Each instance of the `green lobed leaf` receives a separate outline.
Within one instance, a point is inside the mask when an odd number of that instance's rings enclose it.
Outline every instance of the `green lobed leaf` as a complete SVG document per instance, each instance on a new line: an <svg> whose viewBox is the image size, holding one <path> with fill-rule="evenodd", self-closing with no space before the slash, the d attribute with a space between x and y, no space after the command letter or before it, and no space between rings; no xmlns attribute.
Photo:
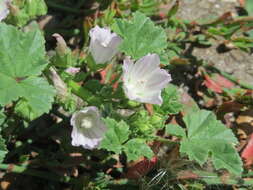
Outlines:
<svg viewBox="0 0 253 190"><path fill-rule="evenodd" d="M211 111L201 110L187 115L183 119L186 125L187 129L187 136L181 141L180 152L185 153L189 156L190 160L195 160L201 165L208 160L210 154L211 154L211 158L216 169L226 169L231 172L237 175L240 175L242 171L242 162L234 146L237 142L236 138L230 129L226 128L226 126L216 119L215 115Z"/></svg>
<svg viewBox="0 0 253 190"><path fill-rule="evenodd" d="M131 10L133 11L137 10L147 15L154 15L156 11L158 11L160 3L156 0L141 0L137 1L132 1L131 4Z"/></svg>
<svg viewBox="0 0 253 190"><path fill-rule="evenodd" d="M124 52L127 55L134 59L138 59L150 53L155 53L160 54L167 46L167 39L165 31L161 27L155 26L153 22L147 17L143 14L139 12L135 12L131 21L127 21L123 19L117 19L112 27L115 32L123 38L123 41L120 46L120 50Z"/></svg>
<svg viewBox="0 0 253 190"><path fill-rule="evenodd" d="M148 158L149 159L151 159L154 154L152 150L150 148L145 142L144 140L135 138L137 139L132 139L127 142L124 146L124 150L127 156L128 161L133 161L138 159L142 156L144 156Z"/></svg>
<svg viewBox="0 0 253 190"><path fill-rule="evenodd" d="M167 124L165 130L166 130L166 134L168 134L181 137L186 137L186 134L183 128L178 125L172 124Z"/></svg>
<svg viewBox="0 0 253 190"><path fill-rule="evenodd" d="M155 111L157 111L157 112L165 115L170 114L177 114L183 107L183 106L180 102L179 96L178 89L177 87L171 84L169 84L163 91L162 93L163 103L161 106L155 105L154 106Z"/></svg>
<svg viewBox="0 0 253 190"><path fill-rule="evenodd" d="M45 58L45 54L44 39L40 31L37 30L25 33L16 29L15 27L4 24L0 24L0 68L1 66L0 75L0 81L1 79L0 87L1 91L0 96L0 105L4 106L5 105L22 98L26 101L31 110L37 115L41 115L41 114L50 110L53 99L55 92L54 88L48 84L46 80L38 76L47 65L47 62Z"/></svg>
<svg viewBox="0 0 253 190"><path fill-rule="evenodd" d="M245 3L245 8L247 11L249 16L252 16L253 14L253 1L251 0L246 0Z"/></svg>
<svg viewBox="0 0 253 190"><path fill-rule="evenodd" d="M100 148L107 149L105 150L116 152L114 153L120 154L122 150L123 146L122 145L124 142L128 140L128 137L130 133L129 128L129 126L123 121L118 122L115 120L110 118L106 118L104 119L103 119L105 123L108 128L107 132L106 132L105 136L100 145Z"/></svg>

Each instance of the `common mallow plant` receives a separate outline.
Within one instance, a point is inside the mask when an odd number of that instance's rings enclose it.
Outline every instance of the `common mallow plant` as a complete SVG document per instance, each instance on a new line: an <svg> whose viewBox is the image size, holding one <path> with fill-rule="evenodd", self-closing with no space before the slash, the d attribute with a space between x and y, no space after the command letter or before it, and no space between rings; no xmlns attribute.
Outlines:
<svg viewBox="0 0 253 190"><path fill-rule="evenodd" d="M149 54L138 60L136 63L135 63L128 58L124 59L123 72L123 87L126 94L129 99L144 103L156 104L161 105L163 102L161 95L161 92L171 80L171 76L164 69L160 69L160 57L156 54Z"/></svg>
<svg viewBox="0 0 253 190"><path fill-rule="evenodd" d="M41 117L37 122L49 118L48 126L52 121L58 126L67 124L66 119L73 113L69 123L72 127L71 138L71 144L88 150L103 149L107 151L95 151L102 155L102 164L116 157L121 164L121 153L127 162L144 157L152 159L154 155L153 149L148 145L161 140L164 144L176 143L182 153L201 165L211 158L215 169L226 169L232 173L238 175L242 174L242 162L234 146L238 142L231 130L217 120L215 115L208 111L199 110L198 105L194 106L194 112L188 114L187 107L182 105L178 87L171 84L171 76L165 68L161 68L161 65L166 65L169 52L167 33L162 27L164 25L156 26L146 15L136 12L130 21L123 19L116 19L111 29L96 26L89 31L90 41L89 52L78 51L73 53L64 40L58 33L53 35L57 41L56 53L47 54L45 47L45 40L42 32L34 27L25 31L14 26L0 22L0 46L1 51L0 60L0 125L4 124L3 131L4 137L0 136L0 163L9 161L8 149L16 146L8 146L19 139L19 135L15 135L7 141L3 138L8 137L8 126L19 122L9 122L9 118L13 115L16 119L25 118L24 126L30 127L29 122L47 113L46 117ZM185 107L185 116L181 118L184 124L183 128L178 125L169 125L168 116L176 115L182 117L179 113ZM0 21L8 15L8 0L0 0ZM33 3L31 7L37 10L37 6L44 8L43 0L34 1L25 3ZM127 58L117 59L112 59L118 53L122 53ZM82 151L84 156L93 156L91 151ZM27 19L18 22L16 26L21 26L26 23ZM9 21L13 17L12 22L21 20L11 15ZM35 18L27 13L25 18ZM32 130L34 136L40 130ZM180 138L166 138L172 135ZM67 156L65 149L62 158ZM24 8L19 7L22 14ZM164 58L162 63L160 61L160 57ZM112 153L118 155L111 157ZM40 11L35 13L40 16ZM64 159L61 163L65 163Z"/></svg>
<svg viewBox="0 0 253 190"><path fill-rule="evenodd" d="M99 26L95 26L95 27L91 29L89 33L90 37L90 44L89 48L94 60L98 64L103 64L111 60L114 55L118 52L118 47L120 44L122 40L116 33L112 33L110 29L108 28L100 28Z"/></svg>

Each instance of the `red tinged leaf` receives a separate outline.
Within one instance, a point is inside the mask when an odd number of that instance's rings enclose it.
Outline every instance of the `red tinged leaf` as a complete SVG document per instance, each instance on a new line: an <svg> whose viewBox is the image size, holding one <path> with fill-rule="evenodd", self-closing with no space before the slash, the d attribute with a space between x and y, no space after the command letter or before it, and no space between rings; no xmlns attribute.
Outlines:
<svg viewBox="0 0 253 190"><path fill-rule="evenodd" d="M241 155L241 156L245 161L245 165L248 166L252 165L253 163L253 134L251 134L250 138L246 147L243 151Z"/></svg>
<svg viewBox="0 0 253 190"><path fill-rule="evenodd" d="M218 74L214 74L213 76L212 74L212 77L207 76L209 75L204 75L205 78L204 85L208 88L217 93L222 93L223 91L222 87L223 88L231 88L235 86L235 84L222 76Z"/></svg>
<svg viewBox="0 0 253 190"><path fill-rule="evenodd" d="M155 155L151 160L149 160L145 158L143 158L139 161L131 166L128 170L126 176L129 179L138 179L145 175L154 168L154 167L158 161L158 159Z"/></svg>
<svg viewBox="0 0 253 190"><path fill-rule="evenodd" d="M212 76L212 78L216 83L222 87L227 88L231 88L235 86L235 84L222 76L218 74L215 74L213 78Z"/></svg>
<svg viewBox="0 0 253 190"><path fill-rule="evenodd" d="M204 75L205 78L204 85L208 88L217 93L221 93L223 92L222 87L213 80L207 75Z"/></svg>
<svg viewBox="0 0 253 190"><path fill-rule="evenodd" d="M187 171L182 171L177 174L177 179L180 180L185 180L194 179L198 179L199 177L200 176L191 171L189 171L185 170Z"/></svg>
<svg viewBox="0 0 253 190"><path fill-rule="evenodd" d="M100 82L101 84L105 84L106 77L107 73L111 68L111 65L108 65L106 68L100 71L99 71L101 78ZM112 74L111 79L110 77L110 82L116 78L118 76L116 74ZM116 83L112 84L113 89L117 89L118 85L118 82L114 82Z"/></svg>
<svg viewBox="0 0 253 190"><path fill-rule="evenodd" d="M108 70L104 69L99 72L101 77L100 83L101 82L103 85L105 82L105 80L107 71Z"/></svg>
<svg viewBox="0 0 253 190"><path fill-rule="evenodd" d="M159 16L161 19L165 19L166 18L166 14L161 12L160 11Z"/></svg>

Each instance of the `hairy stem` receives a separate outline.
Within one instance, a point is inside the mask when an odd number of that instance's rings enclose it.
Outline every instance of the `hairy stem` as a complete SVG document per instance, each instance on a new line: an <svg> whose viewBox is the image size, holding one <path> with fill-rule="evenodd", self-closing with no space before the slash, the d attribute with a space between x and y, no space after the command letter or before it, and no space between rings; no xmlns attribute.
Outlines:
<svg viewBox="0 0 253 190"><path fill-rule="evenodd" d="M94 95L88 90L78 84L72 80L71 80L67 82L68 87L70 87L72 92L76 95L83 99L85 101L92 105L101 105L102 102L100 98Z"/></svg>

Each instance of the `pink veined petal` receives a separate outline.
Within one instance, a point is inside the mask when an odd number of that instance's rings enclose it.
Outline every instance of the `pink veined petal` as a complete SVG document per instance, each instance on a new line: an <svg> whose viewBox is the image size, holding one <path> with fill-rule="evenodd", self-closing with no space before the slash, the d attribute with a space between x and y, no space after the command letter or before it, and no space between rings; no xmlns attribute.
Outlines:
<svg viewBox="0 0 253 190"><path fill-rule="evenodd" d="M132 76L135 77L139 76L144 77L148 76L149 74L159 66L160 62L159 56L155 54L149 54L138 60L135 64L135 68L133 72L132 71Z"/></svg>
<svg viewBox="0 0 253 190"><path fill-rule="evenodd" d="M115 34L111 39L109 45L108 43L108 48L109 46L112 50L117 51L118 51L118 48L121 42L122 42L122 38L118 36Z"/></svg>
<svg viewBox="0 0 253 190"><path fill-rule="evenodd" d="M123 88L127 96L130 100L135 100L138 101L139 99L138 100L135 98L137 98L135 94L134 96L134 93L130 90L132 89L130 89L125 85L124 84Z"/></svg>
<svg viewBox="0 0 253 190"><path fill-rule="evenodd" d="M143 93L145 94L141 96L143 97L135 97L133 100L144 103L156 104L161 105L163 102L161 95L161 91L150 91L145 93Z"/></svg>
<svg viewBox="0 0 253 190"><path fill-rule="evenodd" d="M161 105L163 102L161 95L161 90L159 91L150 91L143 96L142 99L144 102L145 103L156 104Z"/></svg>
<svg viewBox="0 0 253 190"><path fill-rule="evenodd" d="M159 70L153 73L152 72L152 77L151 75L148 81L147 79L146 88L158 89L162 89L171 81L171 77L170 74L168 74L165 70L161 69L159 69Z"/></svg>
<svg viewBox="0 0 253 190"><path fill-rule="evenodd" d="M110 29L105 28L101 28L98 26L96 26L90 30L89 34L91 38L91 39L96 40L98 40L100 43L105 42L106 45L106 41L108 44L110 40L114 35L112 35Z"/></svg>
<svg viewBox="0 0 253 190"><path fill-rule="evenodd" d="M90 47L91 53L93 57L97 64L102 64L110 60L111 60L111 59L114 55L114 50L113 50L109 47L105 47L101 45L101 44L96 41L96 42L92 43Z"/></svg>
<svg viewBox="0 0 253 190"><path fill-rule="evenodd" d="M127 83L132 80L131 75L132 71L136 68L134 68L134 64L132 60L128 57L124 60L123 69L123 81L125 81Z"/></svg>
<svg viewBox="0 0 253 190"><path fill-rule="evenodd" d="M133 63L128 56L124 61L123 64L123 74L127 74L128 71L129 73L129 71L133 65Z"/></svg>

